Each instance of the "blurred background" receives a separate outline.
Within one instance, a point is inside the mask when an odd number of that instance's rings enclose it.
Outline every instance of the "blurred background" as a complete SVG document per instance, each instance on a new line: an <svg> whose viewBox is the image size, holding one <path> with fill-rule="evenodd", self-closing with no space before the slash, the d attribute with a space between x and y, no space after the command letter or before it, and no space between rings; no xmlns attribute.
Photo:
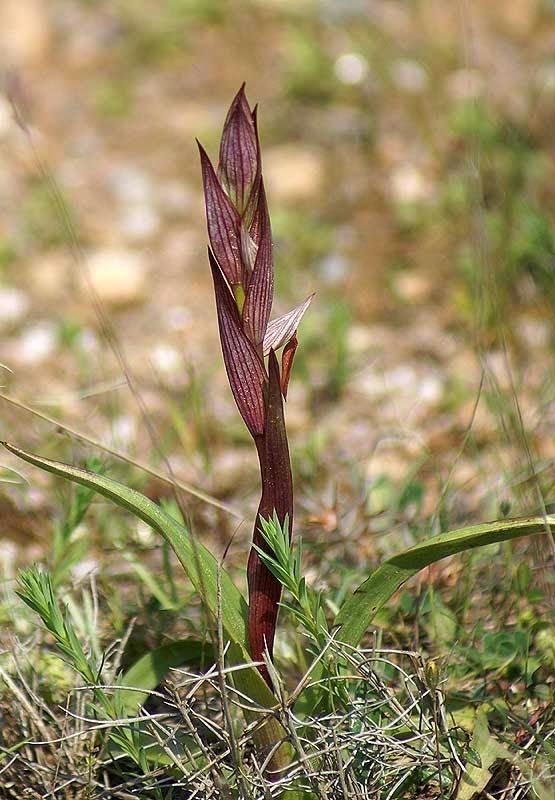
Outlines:
<svg viewBox="0 0 555 800"><path fill-rule="evenodd" d="M275 245L276 281L275 313L286 311L314 290L317 294L302 324L286 411L298 493L298 529L357 558L373 555L377 532L394 531L378 541L384 551L411 542L411 519L427 520L432 528L536 510L555 482L553 325L555 293L555 103L555 3L550 0L513 0L505 5L479 0L242 0L1 0L0 50L5 82L0 102L0 348L2 391L28 408L1 399L0 434L49 457L82 460L91 449L31 409L166 473L168 460L177 478L204 490L252 520L258 493L257 461L228 389L220 353L206 250L204 208L195 136L215 159L227 106L244 80L251 105L259 104L260 133ZM6 533L28 556L45 546L46 478L4 456L1 463L18 471L2 502ZM237 520L186 494L186 509L203 535L210 530L227 543ZM163 481L137 473L129 480L157 499L170 491ZM23 126L14 117L9 93L23 111Z"/></svg>

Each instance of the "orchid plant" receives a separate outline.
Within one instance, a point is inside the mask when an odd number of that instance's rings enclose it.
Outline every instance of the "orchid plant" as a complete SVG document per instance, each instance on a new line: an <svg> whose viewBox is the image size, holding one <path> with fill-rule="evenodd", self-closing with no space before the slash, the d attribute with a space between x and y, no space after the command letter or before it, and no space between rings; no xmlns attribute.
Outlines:
<svg viewBox="0 0 555 800"><path fill-rule="evenodd" d="M290 730L283 712L288 703L278 701L270 667L282 586L286 586L292 601L285 604L314 645L314 660L309 669L311 685L304 685L290 702L295 712L307 719L315 716L323 704L322 655L333 638L342 647L357 648L380 609L407 580L429 564L466 550L527 535L551 534L555 517L546 515L521 519L505 519L432 535L379 565L344 601L332 621L310 593L302 573L301 549L292 550L293 485L284 415L284 402L297 343L296 329L312 298L306 298L296 309L271 321L274 279L271 228L263 180L256 108L251 110L242 86L232 102L224 125L217 170L199 143L210 247L207 252L213 280L221 345L232 394L259 456L262 490L247 567L248 603L229 574L208 549L187 528L150 499L106 475L45 458L4 442L6 449L35 466L95 491L143 520L170 544L212 619L217 620L223 662L232 668L234 686L250 701L243 709L248 721L257 721L251 732L265 775L288 777L295 755L292 749ZM195 659L197 651L190 640L171 642L146 654L120 678L114 704L108 704L108 717L136 716L137 708L171 668ZM102 665L90 666L66 619L60 613L51 583L34 568L20 576L20 596L40 617L57 642L61 654L98 694ZM148 750L138 738L136 762L148 771ZM282 798L312 798L311 793L302 789L283 793ZM119 746L132 744L135 753L135 739L120 737ZM282 350L281 367L275 352ZM339 657L336 670L341 673L342 661Z"/></svg>
<svg viewBox="0 0 555 800"><path fill-rule="evenodd" d="M287 525L290 537L293 518L293 486L283 406L297 343L296 329L311 300L311 296L293 310L269 322L273 299L274 273L271 228L262 172L256 108L251 110L242 85L232 103L224 123L217 172L199 142L209 240L208 256L213 278L220 337L224 361L231 389L239 411L255 443L260 465L262 491L247 568L249 599L248 634L251 657L260 664L259 669L268 682L269 676L263 658L265 651L272 656L281 584L261 559L259 551L268 547L260 528L261 520L268 520L275 514L281 526ZM281 374L275 352L282 347Z"/></svg>

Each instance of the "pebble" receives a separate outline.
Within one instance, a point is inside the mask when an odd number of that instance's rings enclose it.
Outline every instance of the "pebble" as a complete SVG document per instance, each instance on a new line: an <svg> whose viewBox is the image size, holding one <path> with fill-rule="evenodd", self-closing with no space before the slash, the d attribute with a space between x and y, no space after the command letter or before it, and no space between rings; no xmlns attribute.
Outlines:
<svg viewBox="0 0 555 800"><path fill-rule="evenodd" d="M485 83L484 76L479 70L467 68L468 69L459 69L452 72L447 76L445 84L447 95L455 101L462 101L471 99L475 99L483 94Z"/></svg>
<svg viewBox="0 0 555 800"><path fill-rule="evenodd" d="M160 342L151 349L149 355L150 360L155 370L165 376L170 377L174 376L178 373L182 373L184 369L181 353L174 347L166 343Z"/></svg>
<svg viewBox="0 0 555 800"><path fill-rule="evenodd" d="M389 186L392 197L395 202L403 204L420 203L426 202L431 200L434 192L432 183L427 179L422 171L416 164L409 162L402 162L391 169Z"/></svg>
<svg viewBox="0 0 555 800"><path fill-rule="evenodd" d="M16 364L24 364L27 366L37 366L44 362L53 354L57 347L58 341L58 336L56 327L53 322L45 321L40 321L28 327L17 340L13 349L13 356Z"/></svg>
<svg viewBox="0 0 555 800"><path fill-rule="evenodd" d="M163 321L169 331L180 332L186 330L192 322L193 318L190 308L183 306L172 306L165 312Z"/></svg>
<svg viewBox="0 0 555 800"><path fill-rule="evenodd" d="M71 567L71 573L74 585L83 583L85 581L98 573L100 569L100 565L98 560L92 557L85 557Z"/></svg>
<svg viewBox="0 0 555 800"><path fill-rule="evenodd" d="M15 287L0 287L0 328L14 325L21 321L27 314L30 306L29 298L25 292Z"/></svg>
<svg viewBox="0 0 555 800"><path fill-rule="evenodd" d="M397 88L408 93L416 94L422 92L428 88L428 75L425 69L417 62L412 60L404 59L396 62L392 65L391 70L393 80Z"/></svg>
<svg viewBox="0 0 555 800"><path fill-rule="evenodd" d="M499 17L497 9L494 13L497 23L501 25L509 34L521 40L530 35L537 23L540 16L540 3L534 2L530 2L530 0L510 0L512 1L501 5L502 10Z"/></svg>
<svg viewBox="0 0 555 800"><path fill-rule="evenodd" d="M127 306L143 301L147 290L147 270L145 261L141 254L129 250L108 249L98 251L90 255L86 261L89 277L100 300L108 305L115 307Z"/></svg>
<svg viewBox="0 0 555 800"><path fill-rule="evenodd" d="M124 204L141 204L148 203L152 196L152 186L150 178L143 171L131 164L118 164L111 169L109 180L112 190L119 201Z"/></svg>
<svg viewBox="0 0 555 800"><path fill-rule="evenodd" d="M154 186L148 175L143 171L131 164L120 164L113 169L110 175L110 183L113 191L121 206L119 217L119 227L126 238L134 240L143 240L151 237L157 233L161 224L160 216L157 211L154 202Z"/></svg>
<svg viewBox="0 0 555 800"><path fill-rule="evenodd" d="M483 354L482 358L482 362L486 372L486 379L489 381L495 381L496 386L503 390L512 390L512 378L510 364L505 351L492 349Z"/></svg>
<svg viewBox="0 0 555 800"><path fill-rule="evenodd" d="M114 418L111 423L111 439L118 448L126 449L135 444L137 434L136 425L136 421L133 416L125 414Z"/></svg>
<svg viewBox="0 0 555 800"><path fill-rule="evenodd" d="M234 491L238 485L245 481L246 476L248 478L257 476L257 462L255 453L252 448L248 446L244 448L236 448L233 450L227 450L218 455L213 466L212 483L210 487L210 491L222 494Z"/></svg>
<svg viewBox="0 0 555 800"><path fill-rule="evenodd" d="M342 282L352 271L352 263L348 258L339 253L332 251L323 258L319 265L319 274L322 280L325 285L332 286Z"/></svg>
<svg viewBox="0 0 555 800"><path fill-rule="evenodd" d="M427 274L423 271L419 270L407 270L398 273L395 277L394 284L397 295L403 300L413 303L423 303L429 298L434 288L434 276Z"/></svg>
<svg viewBox="0 0 555 800"><path fill-rule="evenodd" d="M137 241L147 239L153 236L159 231L161 223L160 216L152 206L148 204L133 204L125 207L120 214L119 228L126 238Z"/></svg>
<svg viewBox="0 0 555 800"><path fill-rule="evenodd" d="M6 136L12 130L14 122L12 109L10 104L6 97L0 94L0 137Z"/></svg>
<svg viewBox="0 0 555 800"><path fill-rule="evenodd" d="M158 201L164 212L168 215L174 216L181 219L185 213L189 213L194 206L197 199L196 190L190 185L176 180L174 181L167 181L161 184L158 190Z"/></svg>
<svg viewBox="0 0 555 800"><path fill-rule="evenodd" d="M443 384L440 377L435 370L418 370L410 364L401 364L383 372L378 366L373 365L358 379L358 388L372 400L383 398L392 398L393 404L400 409L401 405L410 413L416 405L432 406L440 400L443 394Z"/></svg>
<svg viewBox="0 0 555 800"><path fill-rule="evenodd" d="M361 324L352 323L348 328L347 335L348 347L349 351L355 354L364 354L370 351L374 344L374 340L372 332L368 326Z"/></svg>
<svg viewBox="0 0 555 800"><path fill-rule="evenodd" d="M79 334L76 341L77 346L82 352L91 355L99 352L100 346L99 338L93 330L89 328L84 328Z"/></svg>
<svg viewBox="0 0 555 800"><path fill-rule="evenodd" d="M342 83L349 85L361 84L368 74L369 70L368 63L364 57L357 53L348 52L341 55L336 61L334 65L334 72L338 80Z"/></svg>
<svg viewBox="0 0 555 800"><path fill-rule="evenodd" d="M324 181L324 164L322 158L318 152L304 145L291 143L269 149L266 153L263 164L264 174L269 193L274 201L291 201L308 200L318 195L322 189Z"/></svg>
<svg viewBox="0 0 555 800"><path fill-rule="evenodd" d="M72 274L74 267L69 253L53 250L38 256L30 268L31 274L31 281L34 293L43 300L48 299L58 301Z"/></svg>
<svg viewBox="0 0 555 800"><path fill-rule="evenodd" d="M48 10L48 3L43 0L3 0L0 4L0 49L4 63L13 66L32 66L43 60L49 49L51 41L51 26Z"/></svg>
<svg viewBox="0 0 555 800"><path fill-rule="evenodd" d="M397 3L373 3L368 5L370 15L378 30L393 38L397 42L406 40L414 28L414 23L413 16L410 11L408 5Z"/></svg>
<svg viewBox="0 0 555 800"><path fill-rule="evenodd" d="M409 346L407 352L417 355L425 350L441 362L448 361L449 365L459 350L459 345L456 338L450 334L438 321L430 318L429 306L424 303L418 309L416 297L414 302L414 313ZM429 275L430 285L427 299L429 299L434 288L435 284L433 277ZM473 374L471 371L465 374Z"/></svg>
<svg viewBox="0 0 555 800"><path fill-rule="evenodd" d="M543 320L529 317L523 318L517 322L516 328L520 339L526 346L533 350L539 348L548 348L551 340L555 332L553 324L550 324Z"/></svg>

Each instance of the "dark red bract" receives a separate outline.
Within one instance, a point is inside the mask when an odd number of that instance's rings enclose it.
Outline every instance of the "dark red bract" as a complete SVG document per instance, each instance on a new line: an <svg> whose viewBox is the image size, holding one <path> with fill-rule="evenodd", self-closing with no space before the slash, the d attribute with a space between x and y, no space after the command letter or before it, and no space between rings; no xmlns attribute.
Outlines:
<svg viewBox="0 0 555 800"><path fill-rule="evenodd" d="M217 172L199 143L209 241L209 261L213 278L222 353L231 389L239 411L256 445L260 465L262 494L253 534L253 544L267 549L259 529L259 518L270 519L275 512L281 525L288 519L288 529L291 534L293 515L293 487L283 405L297 343L296 329L311 299L307 298L298 308L269 322L273 299L274 274L271 228L263 180L256 111L251 111L242 85L227 114L221 141ZM248 561L249 614L248 631L251 655L254 661L262 661L265 650L272 656L281 585L262 562L252 547ZM275 351L282 347L283 351L281 374ZM269 683L269 676L263 663L259 669Z"/></svg>

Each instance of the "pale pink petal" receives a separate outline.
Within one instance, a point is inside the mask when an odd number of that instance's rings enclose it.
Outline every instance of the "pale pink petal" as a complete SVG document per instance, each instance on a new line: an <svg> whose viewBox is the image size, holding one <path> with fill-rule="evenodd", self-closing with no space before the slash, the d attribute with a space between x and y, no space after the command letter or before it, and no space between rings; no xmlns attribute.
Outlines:
<svg viewBox="0 0 555 800"><path fill-rule="evenodd" d="M301 304L291 311L269 322L264 339L263 347L264 355L268 354L270 349L277 350L289 341L295 333L302 318L311 303L314 293L313 293Z"/></svg>

